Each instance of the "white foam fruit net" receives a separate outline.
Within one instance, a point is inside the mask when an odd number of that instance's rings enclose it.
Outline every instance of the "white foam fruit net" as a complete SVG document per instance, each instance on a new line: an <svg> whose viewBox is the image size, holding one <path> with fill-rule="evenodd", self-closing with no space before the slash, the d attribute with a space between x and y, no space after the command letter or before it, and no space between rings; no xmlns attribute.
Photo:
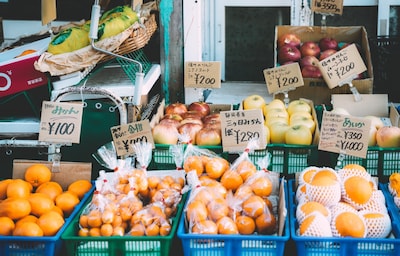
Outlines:
<svg viewBox="0 0 400 256"><path fill-rule="evenodd" d="M344 237L337 228L336 225L337 220L338 216L340 216L345 211L339 213L335 215L332 215L331 228L333 237ZM367 226L365 222L365 218L359 212L355 210L354 212L352 211L350 212L352 212L358 216L362 221L364 223L365 229L363 236L364 239L367 235L367 231L368 232Z"/></svg>
<svg viewBox="0 0 400 256"><path fill-rule="evenodd" d="M300 226L297 232L299 235L303 236L324 237L332 237L332 233L330 225L330 222L326 219L324 215L319 212L315 212L311 214L306 218L311 218L314 216L313 220L308 227L304 230L302 234L300 234Z"/></svg>
<svg viewBox="0 0 400 256"><path fill-rule="evenodd" d="M296 211L296 218L299 223L302 223L304 219L308 216L312 214L316 211L320 212L328 221L329 223L331 220L331 213L330 209L321 204L324 209L326 210L326 214L325 214L320 211L316 210L310 213L307 213L303 211L303 206L308 203L314 203L310 201L309 202L305 201L303 201L297 206ZM314 202L318 204L320 203L316 202Z"/></svg>
<svg viewBox="0 0 400 256"><path fill-rule="evenodd" d="M306 184L306 188L307 194L310 200L318 202L324 205L329 207L330 206L338 203L341 199L341 192L340 185L339 181L334 181L332 185L320 186L318 186L310 184Z"/></svg>
<svg viewBox="0 0 400 256"><path fill-rule="evenodd" d="M384 238L388 236L390 234L391 230L391 221L390 216L386 213L375 214L375 212L371 211L360 211L360 215L361 214L365 216L368 214L372 214L375 216L373 217L364 217L365 222L368 230L367 237L372 238Z"/></svg>
<svg viewBox="0 0 400 256"><path fill-rule="evenodd" d="M371 200L372 196L370 198L367 202L363 203L356 202L351 198L346 189L345 185L347 180L356 176L349 176L343 179L342 178L342 183L340 187L341 187L341 192L342 200L350 204L355 208L358 210L360 210L364 208ZM367 180L370 182L370 179ZM366 178L362 177L360 178L364 178L364 179Z"/></svg>

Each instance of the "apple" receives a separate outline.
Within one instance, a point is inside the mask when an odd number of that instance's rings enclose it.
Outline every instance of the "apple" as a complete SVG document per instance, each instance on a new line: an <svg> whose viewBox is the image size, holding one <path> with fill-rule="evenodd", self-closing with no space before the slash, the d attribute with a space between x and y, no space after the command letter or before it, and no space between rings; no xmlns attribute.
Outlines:
<svg viewBox="0 0 400 256"><path fill-rule="evenodd" d="M264 123L266 126L271 127L272 124L277 123L281 123L289 125L289 120L285 117L276 117L272 116L274 117L266 117Z"/></svg>
<svg viewBox="0 0 400 256"><path fill-rule="evenodd" d="M306 56L313 56L318 57L320 54L320 48L316 42L311 41L307 41L303 43L302 43L300 47L301 56L303 57Z"/></svg>
<svg viewBox="0 0 400 256"><path fill-rule="evenodd" d="M299 125L294 125L289 127L285 134L285 140L286 144L305 145L311 145L312 141L312 134L310 130L307 126L301 124Z"/></svg>
<svg viewBox="0 0 400 256"><path fill-rule="evenodd" d="M324 51L328 49L333 49L337 50L338 48L338 43L334 38L330 37L323 37L325 38L321 38L318 43L321 50L322 51Z"/></svg>
<svg viewBox="0 0 400 256"><path fill-rule="evenodd" d="M261 111L263 107L266 103L265 100L262 96L254 94L254 95L247 96L243 101L243 108L244 110L257 109L261 109Z"/></svg>
<svg viewBox="0 0 400 256"><path fill-rule="evenodd" d="M279 48L283 47L285 45L289 45L297 47L299 47L301 43L301 39L296 34L290 33L286 33L278 37L277 43Z"/></svg>
<svg viewBox="0 0 400 256"><path fill-rule="evenodd" d="M312 114L306 110L298 110L300 111L296 111L292 113L289 117L289 121L293 121L297 119L307 118L313 120Z"/></svg>
<svg viewBox="0 0 400 256"><path fill-rule="evenodd" d="M318 66L310 65L309 65L301 68L301 72L303 77L306 78L322 78L322 74Z"/></svg>
<svg viewBox="0 0 400 256"><path fill-rule="evenodd" d="M218 120L211 120L207 121L207 123L204 123L203 126L205 128L211 128L221 130L221 122L220 120L216 121Z"/></svg>
<svg viewBox="0 0 400 256"><path fill-rule="evenodd" d="M187 107L184 103L176 102L177 103L172 103L166 106L165 109L165 114L177 114L181 115L186 112L188 111Z"/></svg>
<svg viewBox="0 0 400 256"><path fill-rule="evenodd" d="M196 102L192 102L188 107L188 111L196 111L201 114L202 118L203 117L207 115L210 114L210 107L208 103L200 101Z"/></svg>
<svg viewBox="0 0 400 256"><path fill-rule="evenodd" d="M299 111L303 111L311 113L311 107L306 101L299 99L289 102L287 109L288 112L290 116L291 115L295 112Z"/></svg>
<svg viewBox="0 0 400 256"><path fill-rule="evenodd" d="M285 45L278 49L278 59L280 64L288 62L295 62L299 61L301 57L301 53L299 49L297 47L290 45Z"/></svg>
<svg viewBox="0 0 400 256"><path fill-rule="evenodd" d="M198 124L203 125L203 121L201 119L193 117L188 117L186 118L185 118L181 121L180 122L181 126L182 125L186 123L194 123Z"/></svg>
<svg viewBox="0 0 400 256"><path fill-rule="evenodd" d="M192 111L194 110L190 111L188 109L188 111L184 113L181 115L183 119L187 118L191 118L202 119L202 114L197 111Z"/></svg>
<svg viewBox="0 0 400 256"><path fill-rule="evenodd" d="M369 135L368 146L374 146L377 144L376 133L377 135L377 130L379 130L375 127L377 126L371 126L369 131Z"/></svg>
<svg viewBox="0 0 400 256"><path fill-rule="evenodd" d="M299 61L300 67L302 68L306 66L318 66L318 63L319 61L317 57L310 55L309 55L302 57Z"/></svg>
<svg viewBox="0 0 400 256"><path fill-rule="evenodd" d="M276 117L283 117L289 120L289 113L285 110L287 109L277 108L273 108L268 110L265 116L265 118Z"/></svg>
<svg viewBox="0 0 400 256"><path fill-rule="evenodd" d="M369 115L364 117L364 118L371 120L371 127L373 126L377 128L378 129L384 126L384 124L382 120L380 120L382 119L376 116Z"/></svg>
<svg viewBox="0 0 400 256"><path fill-rule="evenodd" d="M175 125L166 123L162 123L160 122L153 127L152 132L154 143L159 144L177 144L179 134L178 129Z"/></svg>
<svg viewBox="0 0 400 256"><path fill-rule="evenodd" d="M210 122L220 122L220 113L212 113L214 114L210 114L204 117L203 118L203 123L206 124Z"/></svg>
<svg viewBox="0 0 400 256"><path fill-rule="evenodd" d="M290 126L288 124L280 122L274 122L276 123L272 123L269 127L270 135L270 142L276 144L284 144L285 142L285 134L288 129L289 131Z"/></svg>
<svg viewBox="0 0 400 256"><path fill-rule="evenodd" d="M297 118L293 119L291 119L289 125L291 126L300 125L300 124L305 126L309 128L312 135L314 132L316 128L316 124L313 119L308 118L306 117L298 116Z"/></svg>
<svg viewBox="0 0 400 256"><path fill-rule="evenodd" d="M268 126L266 125L264 125L265 134L266 140L266 144L269 144L270 142L270 131Z"/></svg>
<svg viewBox="0 0 400 256"><path fill-rule="evenodd" d="M164 118L160 120L159 123L160 124L172 125L176 127L178 127L182 124L179 123L182 122L178 120L173 118Z"/></svg>
<svg viewBox="0 0 400 256"><path fill-rule="evenodd" d="M263 112L264 116L266 116L269 109L278 108L286 109L285 103L280 99L272 99L270 102L263 106Z"/></svg>
<svg viewBox="0 0 400 256"><path fill-rule="evenodd" d="M174 114L166 114L161 118L164 119L173 119L179 121L183 120L183 117L181 115L173 113Z"/></svg>
<svg viewBox="0 0 400 256"><path fill-rule="evenodd" d="M203 127L203 125L196 123L184 123L178 127L178 132L181 134L186 134L190 137L191 141L192 144L196 144L196 136L197 132L201 130Z"/></svg>
<svg viewBox="0 0 400 256"><path fill-rule="evenodd" d="M396 126L383 126L377 130L376 136L377 144L378 146L383 148L396 147L400 147L400 128Z"/></svg>
<svg viewBox="0 0 400 256"><path fill-rule="evenodd" d="M323 51L322 51L319 57L319 59L320 61L336 53L338 51L334 49L328 49Z"/></svg>
<svg viewBox="0 0 400 256"><path fill-rule="evenodd" d="M202 128L201 130L197 132L195 142L196 140L196 144L202 146L213 146L220 145L222 141L221 136L221 134L219 130L211 128Z"/></svg>

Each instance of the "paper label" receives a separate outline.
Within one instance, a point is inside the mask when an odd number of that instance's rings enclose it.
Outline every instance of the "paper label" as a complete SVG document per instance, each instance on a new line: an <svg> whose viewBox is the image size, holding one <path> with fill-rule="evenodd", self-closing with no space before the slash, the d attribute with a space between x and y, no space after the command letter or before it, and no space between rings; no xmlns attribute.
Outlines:
<svg viewBox="0 0 400 256"><path fill-rule="evenodd" d="M343 0L313 0L312 2L311 9L313 12L320 13L331 14L336 15L334 14L341 15L342 15L343 11Z"/></svg>
<svg viewBox="0 0 400 256"><path fill-rule="evenodd" d="M299 63L293 63L291 64L283 65L278 67L267 69L263 71L268 90L269 94L273 94L279 92L283 92L291 90L304 85L304 83L300 68Z"/></svg>
<svg viewBox="0 0 400 256"><path fill-rule="evenodd" d="M185 62L184 82L184 86L192 88L221 88L221 66L220 62Z"/></svg>

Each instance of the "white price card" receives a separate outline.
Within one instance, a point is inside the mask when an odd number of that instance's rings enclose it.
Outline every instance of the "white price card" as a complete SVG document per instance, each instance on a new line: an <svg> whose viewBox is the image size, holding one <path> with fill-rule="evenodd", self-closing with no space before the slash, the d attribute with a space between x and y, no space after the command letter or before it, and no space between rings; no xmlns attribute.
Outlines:
<svg viewBox="0 0 400 256"><path fill-rule="evenodd" d="M344 153L344 154L362 158L366 158L367 151L368 149L369 133L371 125L371 119L363 118L332 113L328 111L324 111L321 124L320 136L318 148L320 150L338 153Z"/></svg>
<svg viewBox="0 0 400 256"><path fill-rule="evenodd" d="M151 143L154 149L154 141L152 135L150 124L148 119L140 121L112 127L110 128L113 140L118 156L130 155L134 153L134 149L132 145L136 143L145 142Z"/></svg>
<svg viewBox="0 0 400 256"><path fill-rule="evenodd" d="M318 63L324 79L330 89L342 84L356 77L367 69L359 52L355 44L354 43L328 57L322 60Z"/></svg>
<svg viewBox="0 0 400 256"><path fill-rule="evenodd" d="M273 68L267 69L263 71L269 94L288 91L300 86L304 86L304 83L300 68L299 63L292 63Z"/></svg>
<svg viewBox="0 0 400 256"><path fill-rule="evenodd" d="M43 142L60 143L79 143L80 139L81 126L82 122L83 109L83 105L81 102L77 103L54 102L48 101L43 101L42 105L42 109L40 125L39 136L38 140Z"/></svg>
<svg viewBox="0 0 400 256"><path fill-rule="evenodd" d="M221 88L221 66L220 62L213 61L215 62L185 62L184 79L184 86L191 88Z"/></svg>

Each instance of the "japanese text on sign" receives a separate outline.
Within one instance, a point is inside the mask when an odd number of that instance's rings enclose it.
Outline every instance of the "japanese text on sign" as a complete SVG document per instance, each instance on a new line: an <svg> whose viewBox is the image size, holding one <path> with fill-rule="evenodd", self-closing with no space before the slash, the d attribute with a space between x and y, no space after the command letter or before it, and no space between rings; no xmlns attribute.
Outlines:
<svg viewBox="0 0 400 256"><path fill-rule="evenodd" d="M82 103L65 103L57 102L43 101L42 106L42 111L40 125L39 136L38 140L40 141L58 143L79 143L80 139L81 124L82 120L83 107Z"/></svg>
<svg viewBox="0 0 400 256"><path fill-rule="evenodd" d="M304 83L299 64L297 63L289 64L274 68L266 69L263 71L268 90L269 94L272 94L277 92L281 92L288 91L297 87L305 85Z"/></svg>
<svg viewBox="0 0 400 256"><path fill-rule="evenodd" d="M113 140L118 156L129 155L135 153L132 145L136 143L145 142L151 143L154 149L154 143L151 131L149 120L145 120L141 121L118 126L111 127L111 132Z"/></svg>
<svg viewBox="0 0 400 256"><path fill-rule="evenodd" d="M321 60L318 64L325 80L329 88L333 88L346 82L351 79L353 79L363 72L367 69L354 43L350 45L346 47L325 59Z"/></svg>
<svg viewBox="0 0 400 256"><path fill-rule="evenodd" d="M264 123L262 112L260 109L255 109L253 110L246 110L228 111L224 111L220 112L221 123L222 133L222 142L224 151L230 152L234 152L243 151L247 146L249 141L253 139L258 139L259 147L261 149L265 148L266 146Z"/></svg>
<svg viewBox="0 0 400 256"><path fill-rule="evenodd" d="M334 14L342 15L343 11L343 0L313 0L312 3L311 7L312 11L319 13Z"/></svg>
<svg viewBox="0 0 400 256"><path fill-rule="evenodd" d="M220 76L221 71L220 62L186 62L185 66L184 83L185 87L202 88L221 88L221 74Z"/></svg>
<svg viewBox="0 0 400 256"><path fill-rule="evenodd" d="M319 150L323 150L338 153L343 153L358 157L365 158L367 153L368 148L369 132L371 124L371 121L367 119L355 117L336 114L325 111L323 115L321 126L319 146Z"/></svg>

